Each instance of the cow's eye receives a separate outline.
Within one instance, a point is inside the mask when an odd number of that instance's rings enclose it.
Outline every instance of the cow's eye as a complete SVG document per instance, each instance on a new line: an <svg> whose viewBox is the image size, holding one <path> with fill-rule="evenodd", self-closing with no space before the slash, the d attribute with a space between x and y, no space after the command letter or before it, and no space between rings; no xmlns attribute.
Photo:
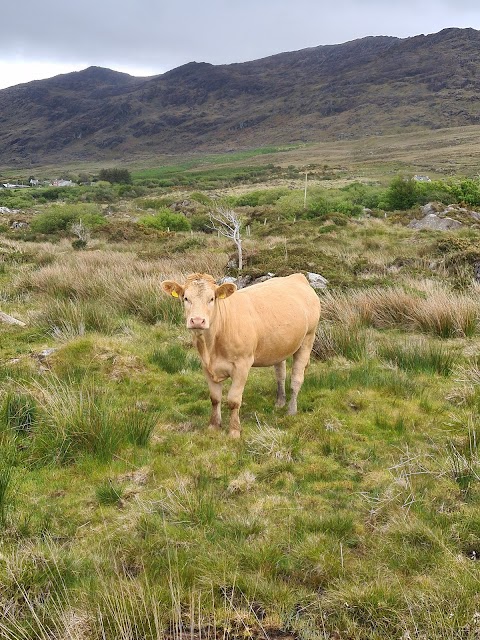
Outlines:
<svg viewBox="0 0 480 640"><path fill-rule="evenodd" d="M213 302L214 301L214 297L212 297L209 302Z"/></svg>
<svg viewBox="0 0 480 640"><path fill-rule="evenodd" d="M189 301L185 296L184 298L184 302L188 303Z"/></svg>

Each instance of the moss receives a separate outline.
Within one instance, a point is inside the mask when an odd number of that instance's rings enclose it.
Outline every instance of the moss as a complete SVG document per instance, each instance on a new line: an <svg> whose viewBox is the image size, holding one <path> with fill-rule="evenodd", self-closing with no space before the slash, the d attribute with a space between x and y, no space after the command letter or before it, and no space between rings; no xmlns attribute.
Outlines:
<svg viewBox="0 0 480 640"><path fill-rule="evenodd" d="M336 257L327 254L311 245L281 243L269 249L265 249L249 254L245 258L244 274L256 277L271 272L279 276L284 276L299 272L314 272L319 273L334 283L343 283L346 277L352 274L350 267Z"/></svg>

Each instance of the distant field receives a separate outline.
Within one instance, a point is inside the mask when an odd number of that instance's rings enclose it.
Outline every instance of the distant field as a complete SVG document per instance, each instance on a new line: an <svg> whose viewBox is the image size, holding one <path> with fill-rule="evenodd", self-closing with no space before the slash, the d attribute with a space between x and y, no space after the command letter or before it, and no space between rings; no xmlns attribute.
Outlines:
<svg viewBox="0 0 480 640"><path fill-rule="evenodd" d="M97 171L104 166L126 166L139 176L149 177L207 169L213 165L235 166L275 164L284 167L291 165L302 167L312 163L337 168L378 179L384 178L399 172L414 173L427 173L434 177L449 175L476 175L480 160L480 126L469 126L393 135L375 136L353 140L340 140L336 142L323 142L265 147L217 154L190 154L155 156L142 155L129 158L112 156L109 160L58 166L52 165L29 167L23 171L26 178L33 172L48 177L59 175L69 171ZM21 170L14 171L0 165L0 172L5 178L22 174Z"/></svg>

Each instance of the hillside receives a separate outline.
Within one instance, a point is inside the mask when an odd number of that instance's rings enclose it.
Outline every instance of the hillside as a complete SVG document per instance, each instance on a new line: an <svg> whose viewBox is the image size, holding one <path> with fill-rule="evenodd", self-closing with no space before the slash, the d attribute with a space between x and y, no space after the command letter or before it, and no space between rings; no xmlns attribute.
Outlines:
<svg viewBox="0 0 480 640"><path fill-rule="evenodd" d="M217 151L271 144L354 138L398 132L475 125L480 123L479 81L477 71L480 61L480 31L454 28L431 35L402 39L391 37L369 37L342 44L316 47L239 64L220 65L192 62L159 76L139 78L96 67L46 80L28 83L0 91L0 154L2 165L22 166L64 161L88 161L191 151Z"/></svg>

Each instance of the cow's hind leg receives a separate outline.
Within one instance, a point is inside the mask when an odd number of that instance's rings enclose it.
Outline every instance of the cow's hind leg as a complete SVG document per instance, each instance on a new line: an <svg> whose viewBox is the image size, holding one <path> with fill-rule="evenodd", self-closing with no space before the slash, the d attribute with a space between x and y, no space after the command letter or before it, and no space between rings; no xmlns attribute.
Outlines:
<svg viewBox="0 0 480 640"><path fill-rule="evenodd" d="M278 408L284 407L286 402L285 384L286 376L286 360L274 365L277 383L277 394L275 406Z"/></svg>
<svg viewBox="0 0 480 640"><path fill-rule="evenodd" d="M209 425L209 429L216 430L221 429L221 411L222 389L222 383L213 381L209 374L205 372L209 388L212 407Z"/></svg>
<svg viewBox="0 0 480 640"><path fill-rule="evenodd" d="M287 412L290 415L295 415L297 411L297 397L304 380L305 370L308 364L315 337L315 331L310 334L307 334L299 349L293 355L293 361L291 381L291 387L292 393Z"/></svg>

